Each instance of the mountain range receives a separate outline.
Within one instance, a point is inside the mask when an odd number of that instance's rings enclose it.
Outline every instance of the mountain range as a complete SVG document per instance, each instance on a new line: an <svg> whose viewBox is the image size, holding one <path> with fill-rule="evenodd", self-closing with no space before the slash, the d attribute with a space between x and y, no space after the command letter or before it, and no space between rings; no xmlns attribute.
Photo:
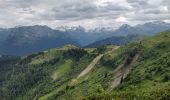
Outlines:
<svg viewBox="0 0 170 100"><path fill-rule="evenodd" d="M52 29L47 26L36 25L34 26L21 26L12 28L8 28L4 29L5 28L0 28L0 54L3 55L26 55L30 54L51 48L60 47L67 44L73 44L82 47L89 46L94 47L96 46L92 44L104 45L105 44L112 43L118 45L125 44L131 41L131 40L136 40L140 37L139 36L143 37L143 35L154 35L160 32L170 29L170 23L160 22L156 21L158 22L152 22L146 23L142 25L131 26L126 24L115 30L116 29L108 28L100 28L87 31L82 27L81 26L68 28L64 27L60 28ZM133 39L129 36L127 35L132 35L134 39ZM104 41L110 41L108 42L102 42ZM116 41L119 40L121 41Z"/></svg>
<svg viewBox="0 0 170 100"><path fill-rule="evenodd" d="M53 48L61 46L68 44L76 44L76 43L73 39L72 40L68 34L55 30L52 29L46 26L41 26L35 25L37 26L27 26L17 27L3 30L2 29L0 33L1 35L0 52L0 54L13 55L25 55L44 50L51 48Z"/></svg>

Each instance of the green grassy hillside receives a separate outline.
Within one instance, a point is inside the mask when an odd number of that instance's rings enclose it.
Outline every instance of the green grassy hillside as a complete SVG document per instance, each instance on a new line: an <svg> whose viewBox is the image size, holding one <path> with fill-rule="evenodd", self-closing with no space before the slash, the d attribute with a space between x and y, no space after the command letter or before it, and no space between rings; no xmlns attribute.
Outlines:
<svg viewBox="0 0 170 100"><path fill-rule="evenodd" d="M160 34L154 37L148 38L138 43L134 43L120 47L111 45L106 45L99 48L88 48L82 49L72 45L68 45L63 47L42 52L18 59L14 60L0 62L0 88L0 99L3 100L110 100L114 99L119 100L131 100L135 99L148 100L166 100L170 99L170 35L170 31L160 33Z"/></svg>
<svg viewBox="0 0 170 100"><path fill-rule="evenodd" d="M120 100L130 100L134 99L141 100L169 100L170 98L170 47L170 31L166 31L154 37L146 39L136 44L132 44L125 46L120 49L120 54L118 58L115 58L119 60L124 58L125 59L132 59L134 55L138 54L139 55L140 55L137 61L137 64L133 66L133 67L130 73L126 78L122 80L121 84L117 87L108 92L103 92L105 93L98 95L88 97L90 98L86 98L84 99L97 100L109 100L113 99ZM111 56L102 58L106 61L106 64L110 63L115 64L116 60L114 61L115 57Z"/></svg>

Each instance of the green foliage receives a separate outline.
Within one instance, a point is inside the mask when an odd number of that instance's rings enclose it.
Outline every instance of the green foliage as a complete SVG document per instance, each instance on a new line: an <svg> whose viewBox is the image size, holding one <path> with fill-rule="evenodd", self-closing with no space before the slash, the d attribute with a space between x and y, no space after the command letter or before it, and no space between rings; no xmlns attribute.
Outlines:
<svg viewBox="0 0 170 100"><path fill-rule="evenodd" d="M131 60L136 54L140 54L140 58L138 60L138 65L134 66L131 72L128 76L128 77L124 79L121 85L114 90L108 94L106 94L91 96L85 99L92 100L113 100L111 99L120 100L124 99L127 100L137 99L144 100L169 100L170 96L170 87L169 89L170 81L170 76L169 78L170 68L170 40L169 38L170 34L170 30L166 32L162 33L157 36L151 38L140 42L141 43L131 44L123 47L118 55L118 58L123 60L127 59L125 63L128 64Z"/></svg>
<svg viewBox="0 0 170 100"><path fill-rule="evenodd" d="M6 60L0 61L0 88L0 100L32 100L34 99L47 100L109 100L168 100L170 97L170 57L170 38L170 31L167 31L156 36L145 40L138 43L134 43L120 47L117 51L112 52L113 46L109 45L96 49L90 50L84 49L80 49L76 47L72 46L68 46L61 48L53 49L28 56L28 57L10 60ZM120 65L124 64L125 66L129 64L136 55L140 55L136 63L138 64L131 66L133 67L129 75L125 79L121 78L121 84L117 87L111 91L108 90L115 74L115 69ZM105 55L102 58L88 74L83 77L79 79L77 77L93 60L97 55L101 53Z"/></svg>
<svg viewBox="0 0 170 100"><path fill-rule="evenodd" d="M106 47L104 46L97 48L98 53L103 53L106 49Z"/></svg>
<svg viewBox="0 0 170 100"><path fill-rule="evenodd" d="M80 58L89 53L83 49L70 49L66 52L64 52L64 57L67 58L72 58L76 60L76 61L80 60Z"/></svg>
<svg viewBox="0 0 170 100"><path fill-rule="evenodd" d="M101 60L101 64L104 66L112 66L112 67L117 65L116 62L116 58L113 58L109 55L105 55Z"/></svg>

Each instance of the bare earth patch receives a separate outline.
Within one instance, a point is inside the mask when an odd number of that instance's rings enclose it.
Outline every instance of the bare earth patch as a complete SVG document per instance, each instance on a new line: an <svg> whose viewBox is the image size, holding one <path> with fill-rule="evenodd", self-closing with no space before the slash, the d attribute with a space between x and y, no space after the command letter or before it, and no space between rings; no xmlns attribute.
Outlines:
<svg viewBox="0 0 170 100"><path fill-rule="evenodd" d="M110 87L109 86L108 91L110 91L114 88L118 86L120 84L121 84L122 79L125 79L130 72L133 66L137 63L137 58L138 60L139 56L138 54L136 55L135 56L132 60L130 64L126 66L124 66L124 64L118 66L115 70L115 74L113 78L113 82L112 80Z"/></svg>

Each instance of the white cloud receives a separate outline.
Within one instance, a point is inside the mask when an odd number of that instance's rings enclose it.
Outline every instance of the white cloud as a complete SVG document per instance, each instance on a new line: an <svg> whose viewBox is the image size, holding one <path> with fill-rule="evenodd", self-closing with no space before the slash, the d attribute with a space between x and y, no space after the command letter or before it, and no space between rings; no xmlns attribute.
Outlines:
<svg viewBox="0 0 170 100"><path fill-rule="evenodd" d="M119 22L124 22L122 23L127 22L128 22L126 18L121 16L119 17L114 21Z"/></svg>
<svg viewBox="0 0 170 100"><path fill-rule="evenodd" d="M56 27L62 25L66 26L70 26L81 25L87 28L90 28L99 26L111 26L116 27L120 25L125 23L132 24L136 24L149 21L160 20L165 21L170 20L170 0L0 0L0 27L12 27L18 25L30 25L39 24L48 25L52 27Z"/></svg>

